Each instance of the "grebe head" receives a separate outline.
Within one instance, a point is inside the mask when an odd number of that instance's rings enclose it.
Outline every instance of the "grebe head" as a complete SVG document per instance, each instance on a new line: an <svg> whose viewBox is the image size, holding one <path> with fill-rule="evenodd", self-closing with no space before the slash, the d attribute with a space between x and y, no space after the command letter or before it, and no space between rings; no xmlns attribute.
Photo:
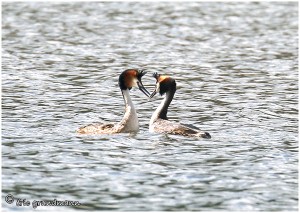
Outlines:
<svg viewBox="0 0 300 213"><path fill-rule="evenodd" d="M142 78L147 72L143 71L145 70L127 69L120 74L119 79L119 86L121 90L129 90L133 87L138 87L148 98L150 95L150 94L143 85L142 82Z"/></svg>
<svg viewBox="0 0 300 213"><path fill-rule="evenodd" d="M153 76L156 80L156 87L154 91L150 96L151 99L156 93L160 93L160 95L162 95L171 90L174 92L176 91L176 83L175 79L172 78L166 75L161 75L157 73L154 73Z"/></svg>

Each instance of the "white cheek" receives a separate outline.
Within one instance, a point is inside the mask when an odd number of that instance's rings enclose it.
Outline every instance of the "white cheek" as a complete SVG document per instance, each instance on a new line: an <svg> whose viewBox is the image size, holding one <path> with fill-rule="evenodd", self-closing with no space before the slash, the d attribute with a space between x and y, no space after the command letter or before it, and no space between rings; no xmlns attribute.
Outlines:
<svg viewBox="0 0 300 213"><path fill-rule="evenodd" d="M156 92L159 93L160 91L160 84L158 82L156 85Z"/></svg>
<svg viewBox="0 0 300 213"><path fill-rule="evenodd" d="M133 88L134 87L135 87L139 86L137 84L138 80L136 79L134 79L132 83Z"/></svg>

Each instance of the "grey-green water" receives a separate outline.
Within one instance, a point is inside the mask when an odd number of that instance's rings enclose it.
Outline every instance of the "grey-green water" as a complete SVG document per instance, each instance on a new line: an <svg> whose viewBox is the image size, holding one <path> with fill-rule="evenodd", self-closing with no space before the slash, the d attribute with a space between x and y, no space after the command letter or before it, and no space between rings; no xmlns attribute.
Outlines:
<svg viewBox="0 0 300 213"><path fill-rule="evenodd" d="M33 210L32 206L22 207L6 203L4 198L8 193L31 202L35 200L66 200L79 201L82 205L74 207L38 207L37 210L158 210L216 211L221 210L298 211L298 2L221 3L213 2L175 2L165 3L101 2L73 3L3 2L2 8L2 210ZM154 89L155 79L151 77L153 72L169 74L177 80L178 90L168 112L170 119L198 126L212 135L210 140L148 133L148 123L152 113L163 97L157 96L150 102L137 88L130 91L139 115L140 129L139 133L99 136L79 136L74 131L82 125L103 120L117 122L122 118L124 108L121 94L117 84L118 76L126 68L145 68L149 72L142 80L150 92Z"/></svg>

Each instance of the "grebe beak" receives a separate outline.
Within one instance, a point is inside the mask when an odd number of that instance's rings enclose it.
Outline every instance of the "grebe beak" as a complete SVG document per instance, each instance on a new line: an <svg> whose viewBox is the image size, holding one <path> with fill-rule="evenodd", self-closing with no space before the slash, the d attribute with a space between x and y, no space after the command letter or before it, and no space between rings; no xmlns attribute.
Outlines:
<svg viewBox="0 0 300 213"><path fill-rule="evenodd" d="M156 95L156 93L160 91L160 85L161 84L157 83L155 89L151 95L150 95L149 99L150 99Z"/></svg>
<svg viewBox="0 0 300 213"><path fill-rule="evenodd" d="M143 85L141 81L138 80L137 83L139 89L148 97L150 96L150 94L147 90Z"/></svg>
<svg viewBox="0 0 300 213"><path fill-rule="evenodd" d="M155 89L151 95L150 95L149 99L150 99L155 96L155 95L157 92Z"/></svg>

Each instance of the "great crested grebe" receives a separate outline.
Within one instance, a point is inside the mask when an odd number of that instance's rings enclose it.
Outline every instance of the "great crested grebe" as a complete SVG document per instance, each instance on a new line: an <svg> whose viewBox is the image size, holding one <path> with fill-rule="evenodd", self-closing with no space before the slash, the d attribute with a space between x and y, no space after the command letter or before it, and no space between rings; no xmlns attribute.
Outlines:
<svg viewBox="0 0 300 213"><path fill-rule="evenodd" d="M85 126L78 129L77 132L83 134L108 134L121 133L134 132L138 131L139 127L138 117L132 101L130 95L129 90L133 87L137 87L149 98L150 93L146 90L142 83L141 78L147 73L142 70L131 69L127 69L120 74L119 79L119 86L121 90L125 103L125 113L123 119L119 123L113 124L104 124L98 123Z"/></svg>
<svg viewBox="0 0 300 213"><path fill-rule="evenodd" d="M210 134L202 131L193 126L189 125L185 125L172 121L168 121L167 116L168 108L173 98L176 91L176 83L175 79L171 78L171 77L154 73L153 76L156 80L156 88L150 96L151 99L156 93L160 93L160 95L166 94L166 96L158 107L153 114L150 121L149 128L150 132L154 132L171 134L189 136L193 136L205 138L211 138Z"/></svg>

